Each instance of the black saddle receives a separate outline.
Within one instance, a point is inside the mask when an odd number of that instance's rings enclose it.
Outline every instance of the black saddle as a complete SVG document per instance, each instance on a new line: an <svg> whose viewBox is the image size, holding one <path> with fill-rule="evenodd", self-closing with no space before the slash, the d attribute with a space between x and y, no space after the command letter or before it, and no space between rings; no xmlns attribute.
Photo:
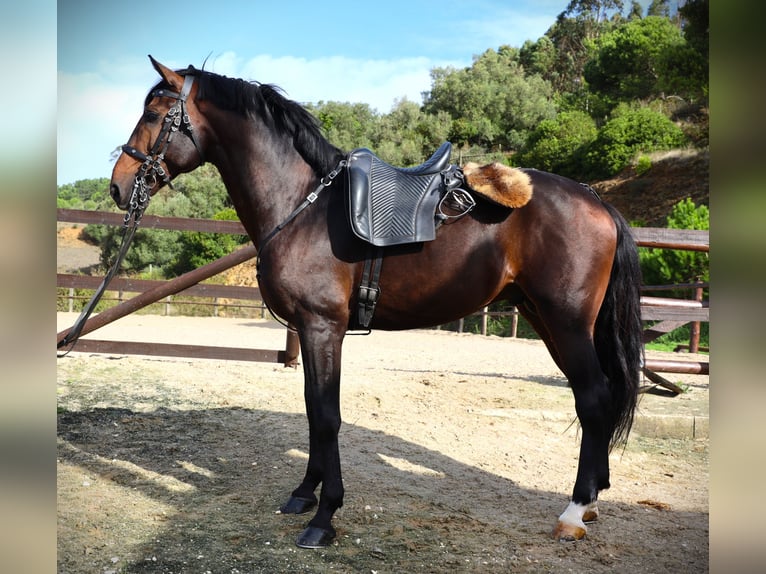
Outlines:
<svg viewBox="0 0 766 574"><path fill-rule="evenodd" d="M445 190L442 174L449 166L451 143L445 142L424 164L409 168L400 168L389 165L368 149L360 148L352 151L348 157L348 199L349 215L352 229L358 237L378 247L434 240L436 226L435 213Z"/></svg>

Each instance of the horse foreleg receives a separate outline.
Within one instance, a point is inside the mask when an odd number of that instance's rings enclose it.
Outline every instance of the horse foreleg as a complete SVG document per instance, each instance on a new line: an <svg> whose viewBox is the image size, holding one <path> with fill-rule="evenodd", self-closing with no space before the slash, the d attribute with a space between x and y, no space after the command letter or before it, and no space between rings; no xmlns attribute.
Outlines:
<svg viewBox="0 0 766 574"><path fill-rule="evenodd" d="M299 331L302 353L305 383L304 392L309 428L309 459L305 476L302 482L292 493L290 498L280 509L283 514L298 514L306 512L318 504L314 490L321 483L321 489L317 512L297 539L295 544L304 548L319 548L328 546L337 535L331 523L335 511L343 505L344 490L342 482L338 438L341 421L339 400L342 330L324 324L314 328Z"/></svg>

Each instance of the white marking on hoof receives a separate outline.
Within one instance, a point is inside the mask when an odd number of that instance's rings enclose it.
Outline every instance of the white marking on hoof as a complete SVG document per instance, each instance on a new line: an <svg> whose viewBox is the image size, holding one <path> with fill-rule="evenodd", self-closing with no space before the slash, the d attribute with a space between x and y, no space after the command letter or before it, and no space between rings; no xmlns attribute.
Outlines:
<svg viewBox="0 0 766 574"><path fill-rule="evenodd" d="M557 524L553 532L554 538L561 540L578 540L583 538L588 531L584 521L593 522L598 516L597 502L595 501L589 504L584 505L571 502L560 516Z"/></svg>

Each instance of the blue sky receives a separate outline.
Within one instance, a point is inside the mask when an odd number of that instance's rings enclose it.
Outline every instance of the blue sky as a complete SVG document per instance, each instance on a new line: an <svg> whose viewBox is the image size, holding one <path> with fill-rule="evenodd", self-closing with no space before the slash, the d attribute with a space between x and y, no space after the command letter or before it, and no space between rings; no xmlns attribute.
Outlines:
<svg viewBox="0 0 766 574"><path fill-rule="evenodd" d="M421 102L421 93L430 89L430 70L435 67L470 65L473 56L504 44L520 47L526 39L536 40L554 23L556 16L566 8L569 0L441 0L393 1L356 3L313 0L284 0L280 2L256 0L188 0L184 2L76 0L58 2L58 79L57 184L71 183L80 179L111 176L110 152L127 140L141 112L144 95L158 78L149 61L147 53L174 69L192 64L217 73L281 86L290 98L302 102L335 101L363 102L382 113L388 112L397 97Z"/></svg>

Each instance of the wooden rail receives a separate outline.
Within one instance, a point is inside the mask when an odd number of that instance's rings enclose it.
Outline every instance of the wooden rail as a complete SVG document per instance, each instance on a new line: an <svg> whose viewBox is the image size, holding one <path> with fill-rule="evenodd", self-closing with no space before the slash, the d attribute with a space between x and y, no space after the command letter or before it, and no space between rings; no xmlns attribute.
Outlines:
<svg viewBox="0 0 766 574"><path fill-rule="evenodd" d="M136 291L140 294L132 298L89 318L83 327L81 335L85 335L117 319L173 294L183 291L210 296L217 292L233 298L254 298L261 295L257 288L200 284L201 281L257 256L255 248L250 244L215 261L169 281L151 281L120 278L115 278L110 285L110 290ZM185 356L203 358L280 362L287 366L296 366L299 354L298 338L295 332L287 329L285 349L278 351L207 346L105 341L81 338L74 347L79 351L169 356ZM142 226L152 228L192 230L226 233L239 233L244 231L239 222L156 217L146 215L142 220ZM118 213L92 212L77 210L64 210L58 209L57 221L121 225L124 217ZM57 287L68 287L97 288L103 278L57 274ZM71 329L67 329L57 334L57 343L62 340Z"/></svg>

